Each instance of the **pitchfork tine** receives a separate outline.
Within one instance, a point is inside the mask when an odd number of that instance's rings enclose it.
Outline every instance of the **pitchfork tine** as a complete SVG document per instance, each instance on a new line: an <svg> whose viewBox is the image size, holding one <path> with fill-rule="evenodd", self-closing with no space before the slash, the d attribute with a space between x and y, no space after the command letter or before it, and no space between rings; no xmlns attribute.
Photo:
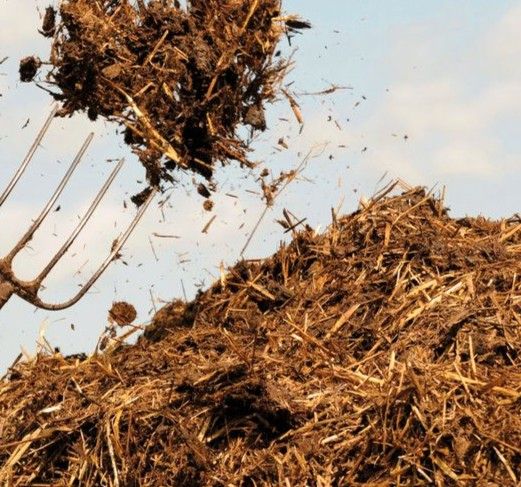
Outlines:
<svg viewBox="0 0 521 487"><path fill-rule="evenodd" d="M152 201L157 192L157 189L153 189L147 199L142 205L122 236L119 237L113 245L111 251L105 261L99 266L97 270L74 297L67 301L59 304L54 304L43 302L40 298L36 297L31 302L40 308L53 311L62 310L70 307L77 303L92 287L101 276L110 264L116 257L128 239L139 222Z"/></svg>
<svg viewBox="0 0 521 487"><path fill-rule="evenodd" d="M105 182L86 212L67 240L58 251L36 279L39 285L43 281L52 270L61 258L68 250L75 241L89 220L116 177L118 173L121 169L124 163L124 159L121 159L111 173L109 177Z"/></svg>
<svg viewBox="0 0 521 487"><path fill-rule="evenodd" d="M12 191L24 173L27 167L31 161L37 149L50 126L52 121L58 110L58 106L55 105L36 137L24 159L10 182L0 197L0 207L4 204L6 200L10 195Z"/></svg>
<svg viewBox="0 0 521 487"><path fill-rule="evenodd" d="M5 260L9 265L18 253L22 250L32 238L53 207L65 188L66 185L74 173L93 138L94 134L91 132L84 142L82 146L76 155L72 163L53 194L38 217L17 244L11 251L5 259Z"/></svg>
<svg viewBox="0 0 521 487"><path fill-rule="evenodd" d="M36 278L30 281L24 281L17 278L12 268L13 261L20 251L27 246L61 195L84 155L93 138L92 132L86 139L52 195L37 218L32 222L31 226L6 257L0 258L0 310L14 294L37 307L48 310L60 310L70 307L80 300L96 282L110 264L114 260L142 217L157 192L157 188L152 189L145 202L141 207L123 234L114 242L107 258L73 298L63 303L57 304L51 304L43 302L38 295L43 282L59 261L74 243L92 216L123 166L123 158L118 162L73 231L62 246ZM4 191L0 196L0 207L3 205L26 170L57 112L57 106L55 106L46 120L36 137L20 166Z"/></svg>

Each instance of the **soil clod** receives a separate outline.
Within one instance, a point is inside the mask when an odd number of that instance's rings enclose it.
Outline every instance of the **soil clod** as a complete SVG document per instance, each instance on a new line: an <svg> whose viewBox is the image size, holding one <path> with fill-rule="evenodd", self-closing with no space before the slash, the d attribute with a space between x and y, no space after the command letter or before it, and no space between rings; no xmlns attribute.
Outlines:
<svg viewBox="0 0 521 487"><path fill-rule="evenodd" d="M35 77L38 71L42 64L40 58L33 56L29 56L24 58L20 62L19 68L20 80L23 82L31 82Z"/></svg>
<svg viewBox="0 0 521 487"><path fill-rule="evenodd" d="M114 302L109 312L109 318L119 326L125 326L130 324L136 320L137 314L135 307L132 304L122 301L118 302Z"/></svg>

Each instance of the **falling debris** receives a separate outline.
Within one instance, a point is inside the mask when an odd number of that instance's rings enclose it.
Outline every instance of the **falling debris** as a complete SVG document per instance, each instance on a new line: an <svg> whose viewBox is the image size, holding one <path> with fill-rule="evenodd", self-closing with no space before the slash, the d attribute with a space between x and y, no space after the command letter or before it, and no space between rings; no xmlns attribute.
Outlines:
<svg viewBox="0 0 521 487"><path fill-rule="evenodd" d="M207 234L211 226L215 220L217 216L215 214L207 223L203 228L201 232L201 233L206 234Z"/></svg>
<svg viewBox="0 0 521 487"><path fill-rule="evenodd" d="M208 188L202 183L200 183L197 187L197 192L202 196L205 198L210 198L211 196L211 194Z"/></svg>
<svg viewBox="0 0 521 487"><path fill-rule="evenodd" d="M43 17L42 27L39 31L43 36L48 37L53 37L55 33L56 29L56 9L52 6L48 6L45 11L44 18Z"/></svg>
<svg viewBox="0 0 521 487"><path fill-rule="evenodd" d="M60 3L58 15L51 6L46 11L42 33L52 37L50 68L46 78L55 99L61 102L60 116L69 116L79 111L85 111L93 121L100 115L123 126L125 141L139 157L146 170L149 185L157 186L162 182L173 182L173 169L180 168L211 178L217 162L225 164L233 160L248 168L254 166L248 159L248 140L240 132L240 127L246 125L255 130L265 130L264 107L275 99L289 63L276 55L278 42L289 31L310 27L295 16L281 16L281 0L248 0L244 1L190 0L184 8L177 1L85 0L65 0ZM21 61L20 73L22 81L31 81L42 63L32 56Z"/></svg>
<svg viewBox="0 0 521 487"><path fill-rule="evenodd" d="M203 209L208 212L212 211L214 207L214 203L212 200L208 199L204 201L203 205Z"/></svg>
<svg viewBox="0 0 521 487"><path fill-rule="evenodd" d="M319 96L328 95L338 92L336 91L351 90L354 88L350 86L340 86L333 84L331 86L323 90L316 92L304 92L299 94L299 96Z"/></svg>
<svg viewBox="0 0 521 487"><path fill-rule="evenodd" d="M277 178L275 178L270 182L268 183L262 179L261 184L261 188L263 192L263 197L265 201L267 206L272 206L276 196L279 192L280 188L292 181L296 178L298 172L294 170L286 171L282 171Z"/></svg>
<svg viewBox="0 0 521 487"><path fill-rule="evenodd" d="M285 149L288 149L289 147L284 138L285 137L282 137L278 140L277 144Z"/></svg>
<svg viewBox="0 0 521 487"><path fill-rule="evenodd" d="M150 195L152 191L152 188L148 187L147 187L139 193L135 195L130 198L133 203L138 207L140 207L146 202Z"/></svg>
<svg viewBox="0 0 521 487"><path fill-rule="evenodd" d="M180 236L176 235L164 234L160 234L155 232L151 234L156 238L169 239L177 239L181 238Z"/></svg>
<svg viewBox="0 0 521 487"><path fill-rule="evenodd" d="M298 123L302 126L304 125L304 119L299 105L294 96L291 95L287 90L283 90L284 95L287 97L288 101Z"/></svg>
<svg viewBox="0 0 521 487"><path fill-rule="evenodd" d="M286 21L286 25L291 29L295 31L298 31L304 29L309 29L312 27L310 23L306 21L300 20L296 18L288 18Z"/></svg>
<svg viewBox="0 0 521 487"><path fill-rule="evenodd" d="M33 56L29 56L24 58L20 61L19 70L20 80L23 82L32 82L42 64L41 60L37 57Z"/></svg>
<svg viewBox="0 0 521 487"><path fill-rule="evenodd" d="M136 308L131 304L123 301L119 302L114 302L109 312L109 319L115 323L120 326L125 326L130 324L134 322L137 316Z"/></svg>

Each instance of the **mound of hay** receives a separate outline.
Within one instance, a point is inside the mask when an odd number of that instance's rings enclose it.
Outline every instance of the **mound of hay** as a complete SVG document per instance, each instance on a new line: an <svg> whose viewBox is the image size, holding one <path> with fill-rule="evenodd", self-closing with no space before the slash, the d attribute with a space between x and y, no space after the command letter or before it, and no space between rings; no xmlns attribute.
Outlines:
<svg viewBox="0 0 521 487"><path fill-rule="evenodd" d="M175 0L132 1L128 0L64 0L60 5L58 17L52 7L47 9L41 33L52 38L51 62L52 68L46 79L54 90L54 97L62 102L61 116L70 115L78 111L86 111L92 120L102 116L115 121L125 127L125 140L135 151L144 165L151 186L172 178L170 171L176 167L191 170L210 179L217 161L224 163L235 160L246 166L252 166L247 157L248 145L244 135L239 135L238 128L247 124L253 131L265 129L264 104L274 100L280 82L286 71L287 62L277 57L277 45L282 35L310 25L291 16L281 17L281 0L189 0L185 9ZM25 65L20 68L22 80L30 81L37 71Z"/></svg>
<svg viewBox="0 0 521 487"><path fill-rule="evenodd" d="M483 218L451 219L438 200L416 187L398 196L380 195L352 215L336 219L322 236L307 228L268 260L240 263L191 303L174 302L161 310L135 346L116 345L110 352L83 359L45 356L15 366L0 384L0 480L8 485L233 486L516 485L521 479L521 220L490 221Z"/></svg>

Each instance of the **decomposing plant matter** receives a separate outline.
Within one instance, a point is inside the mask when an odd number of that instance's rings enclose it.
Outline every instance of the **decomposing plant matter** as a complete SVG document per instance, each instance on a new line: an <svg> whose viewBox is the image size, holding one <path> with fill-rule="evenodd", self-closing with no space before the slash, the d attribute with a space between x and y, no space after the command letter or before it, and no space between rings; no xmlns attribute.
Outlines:
<svg viewBox="0 0 521 487"><path fill-rule="evenodd" d="M136 344L118 346L107 353L86 358L67 358L57 354L38 356L33 362L17 364L0 384L0 482L15 485L170 485L174 486L393 485L412 486L517 485L521 477L521 279L521 220L490 221L483 218L450 219L441 202L417 187L397 196L373 198L351 215L341 218L333 215L333 225L321 236L307 228L266 261L241 262L191 303L175 301L161 310Z"/></svg>
<svg viewBox="0 0 521 487"><path fill-rule="evenodd" d="M53 34L50 71L46 79L54 88L54 97L62 102L61 116L70 115L78 111L86 111L91 119L103 116L124 126L125 141L133 148L146 168L149 183L155 187L163 180L172 180L171 171L176 167L190 170L210 178L217 162L224 163L234 160L247 167L253 166L247 157L248 143L237 131L240 126L247 125L253 130L265 129L264 104L274 100L288 63L277 57L277 45L283 33L310 26L294 17L281 17L281 0L189 0L185 9L177 1L83 0L65 0L60 4L58 20L48 8L42 30L47 35ZM24 80L32 80L33 74L24 76Z"/></svg>
<svg viewBox="0 0 521 487"><path fill-rule="evenodd" d="M41 60L37 57L33 56L29 56L24 58L20 61L19 68L19 73L21 81L26 82L32 81L41 66Z"/></svg>
<svg viewBox="0 0 521 487"><path fill-rule="evenodd" d="M122 301L114 302L109 312L109 320L115 323L120 326L130 325L137 317L137 313L135 307L129 303Z"/></svg>

